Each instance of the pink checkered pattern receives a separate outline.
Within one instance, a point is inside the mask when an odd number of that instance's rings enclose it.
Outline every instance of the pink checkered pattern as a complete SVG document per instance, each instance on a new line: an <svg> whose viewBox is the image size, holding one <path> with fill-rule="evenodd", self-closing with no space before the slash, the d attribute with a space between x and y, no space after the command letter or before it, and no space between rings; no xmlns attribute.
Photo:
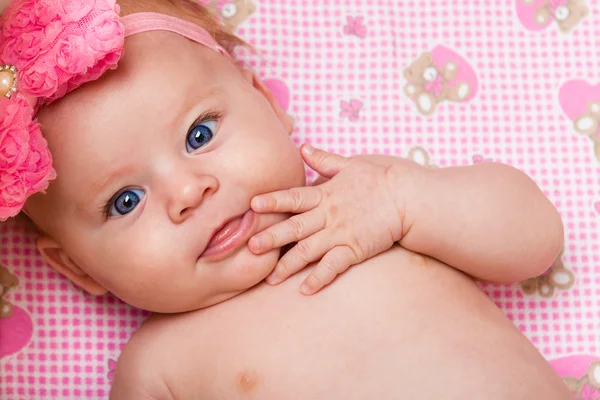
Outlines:
<svg viewBox="0 0 600 400"><path fill-rule="evenodd" d="M524 295L519 286L485 286L486 291L549 360L576 354L600 355L600 162L595 158L591 141L577 132L559 104L558 93L563 83L580 78L594 85L600 82L600 2L589 2L590 14L568 34L561 33L554 22L542 30L528 30L519 20L516 1L491 0L485 2L434 0L424 2L389 0L245 0L257 3L257 12L241 25L237 32L261 52L259 57L240 51L241 56L264 77L283 81L290 92L288 112L294 116L298 125L294 140L298 143L307 141L340 154L377 153L407 156L410 149L420 145L429 153L432 163L440 166L463 165L490 159L520 167L534 178L560 210L566 229L565 267L573 271L577 282L572 289L556 291L552 299ZM36 252L33 235L13 221L0 225L0 259L22 282L6 298L29 314L33 324L33 337L18 354L0 358L0 399L106 399L115 358L146 315L110 297L93 298L83 294L47 267ZM423 52L441 45L461 56L475 72L479 88L474 98L462 103L442 102L431 117L423 117L403 91L405 81L401 72Z"/></svg>

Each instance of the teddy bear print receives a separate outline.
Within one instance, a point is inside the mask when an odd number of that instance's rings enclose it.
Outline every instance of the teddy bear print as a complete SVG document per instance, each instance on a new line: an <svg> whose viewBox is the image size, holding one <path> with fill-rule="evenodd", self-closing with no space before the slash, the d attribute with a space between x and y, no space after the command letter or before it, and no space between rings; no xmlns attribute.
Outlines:
<svg viewBox="0 0 600 400"><path fill-rule="evenodd" d="M4 266L0 265L0 318L5 317L9 317L12 313L13 307L11 303L4 299L4 297L8 292L10 290L14 288L18 285L18 278L14 275Z"/></svg>
<svg viewBox="0 0 600 400"><path fill-rule="evenodd" d="M600 398L600 361L596 361L590 364L586 374L585 374L579 378L571 377L564 377L563 381L572 393L576 395L576 400L596 399Z"/></svg>
<svg viewBox="0 0 600 400"><path fill-rule="evenodd" d="M438 166L431 162L431 158L429 152L424 148L420 146L415 146L409 150L407 158L408 159L422 166L429 168L439 168Z"/></svg>
<svg viewBox="0 0 600 400"><path fill-rule="evenodd" d="M232 29L236 29L256 11L256 4L251 0L210 0L206 6L221 20Z"/></svg>
<svg viewBox="0 0 600 400"><path fill-rule="evenodd" d="M588 137L592 141L594 148L594 153L598 161L600 161L600 102L593 101L588 103L587 112L579 116L574 122L574 127L577 132Z"/></svg>
<svg viewBox="0 0 600 400"><path fill-rule="evenodd" d="M540 276L528 279L519 284L526 295L531 295L536 293L545 298L550 298L554 295L555 289L567 290L573 286L575 282L575 277L572 271L566 268L563 263L562 258L564 252L564 248L557 258L555 262L546 273Z"/></svg>
<svg viewBox="0 0 600 400"><path fill-rule="evenodd" d="M579 24L589 13L589 9L583 0L544 0L541 2L538 0L516 0L522 2L527 6L533 7L533 10L524 11L523 14L529 14L528 16L537 27L544 28L554 20L558 25L562 33L567 33Z"/></svg>
<svg viewBox="0 0 600 400"><path fill-rule="evenodd" d="M593 152L596 159L600 162L600 83L593 85L584 80L576 79L565 83L561 88L559 94L559 100L561 107L567 116L573 123L573 127L576 132L589 138L593 145Z"/></svg>
<svg viewBox="0 0 600 400"><path fill-rule="evenodd" d="M13 304L5 298L6 294L11 290L17 287L19 281L16 275L12 274L6 267L0 264L0 359L18 352L29 343L33 333L33 321L27 312L19 306Z"/></svg>
<svg viewBox="0 0 600 400"><path fill-rule="evenodd" d="M438 45L432 52L425 52L404 70L403 74L407 82L404 87L405 94L415 102L418 111L425 116L433 114L439 103L445 100L456 102L464 102L469 100L474 96L477 83L475 75L470 66L455 53Z"/></svg>

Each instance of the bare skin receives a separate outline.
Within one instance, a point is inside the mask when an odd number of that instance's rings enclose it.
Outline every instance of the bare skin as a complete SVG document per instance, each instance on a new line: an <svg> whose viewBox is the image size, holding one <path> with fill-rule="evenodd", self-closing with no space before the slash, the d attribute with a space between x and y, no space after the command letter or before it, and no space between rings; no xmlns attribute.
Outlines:
<svg viewBox="0 0 600 400"><path fill-rule="evenodd" d="M190 313L152 316L127 346L120 358L111 399L327 399L404 398L568 399L570 394L541 356L464 273L501 282L529 278L545 269L562 243L560 218L532 182L520 178L505 167L474 167L439 172L429 196L397 202L422 206L403 210L410 227L400 241L403 246L444 261L446 265L396 246L343 272L330 287L312 297L302 296L298 289L314 265L274 287L261 283L278 266L278 244L254 253L244 243L220 258L203 256L214 231L230 218L247 212L255 195L304 186L304 169L296 148L288 138L293 127L268 90L249 70L242 70L217 54L173 33L155 32L127 38L125 56L118 68L37 113L53 155L58 176L45 195L34 196L26 205L30 217L46 234L38 240L38 249L53 267L92 294L111 292L130 304L157 312ZM285 221L288 215L274 211L256 215L252 235ZM140 205L115 214L115 198L134 189ZM190 151L188 135L201 125L215 137ZM156 83L169 76L169 90L156 91ZM405 185L393 185L401 198L406 194Z"/></svg>
<svg viewBox="0 0 600 400"><path fill-rule="evenodd" d="M302 296L298 290L299 283L310 273L310 267L274 288L263 283L235 298L207 309L179 315L155 315L146 322L124 350L116 374L111 399L424 399L432 398L455 399L571 399L569 392L538 352L502 314L469 277L445 265L403 249L396 245L391 250L351 268L326 289L311 297Z"/></svg>

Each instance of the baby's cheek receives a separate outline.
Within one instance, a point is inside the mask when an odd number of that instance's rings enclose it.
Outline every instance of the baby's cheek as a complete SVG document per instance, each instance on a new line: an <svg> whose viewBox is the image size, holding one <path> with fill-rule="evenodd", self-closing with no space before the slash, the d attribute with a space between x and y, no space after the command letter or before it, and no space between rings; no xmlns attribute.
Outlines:
<svg viewBox="0 0 600 400"><path fill-rule="evenodd" d="M111 256L100 257L100 273L104 274L106 279L113 288L123 295L128 296L132 294L145 296L139 291L153 291L161 287L162 283L172 277L172 268L168 268L169 264L169 251L156 251L162 247L146 242L133 239L126 245L115 246L112 251L103 253ZM177 261L171 256L171 263ZM106 287L112 291L112 287Z"/></svg>

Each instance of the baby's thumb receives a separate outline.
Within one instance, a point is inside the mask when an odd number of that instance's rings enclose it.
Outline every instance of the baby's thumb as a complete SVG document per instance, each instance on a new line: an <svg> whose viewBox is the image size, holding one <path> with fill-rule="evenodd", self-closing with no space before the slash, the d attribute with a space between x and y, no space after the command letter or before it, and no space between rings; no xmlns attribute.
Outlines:
<svg viewBox="0 0 600 400"><path fill-rule="evenodd" d="M324 177L331 178L337 174L349 164L349 159L340 155L331 153L315 148L308 144L304 144L301 149L301 153L306 163L314 170Z"/></svg>

